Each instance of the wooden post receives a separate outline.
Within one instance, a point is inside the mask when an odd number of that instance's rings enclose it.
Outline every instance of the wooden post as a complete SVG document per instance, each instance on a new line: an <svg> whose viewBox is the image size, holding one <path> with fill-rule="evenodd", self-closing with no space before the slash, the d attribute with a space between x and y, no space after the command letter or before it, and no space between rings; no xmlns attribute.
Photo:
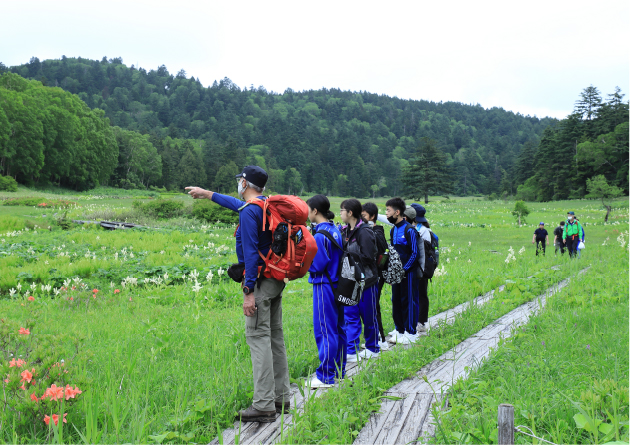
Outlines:
<svg viewBox="0 0 630 445"><path fill-rule="evenodd" d="M498 408L498 445L514 445L514 409L513 405L507 404L500 404Z"/></svg>

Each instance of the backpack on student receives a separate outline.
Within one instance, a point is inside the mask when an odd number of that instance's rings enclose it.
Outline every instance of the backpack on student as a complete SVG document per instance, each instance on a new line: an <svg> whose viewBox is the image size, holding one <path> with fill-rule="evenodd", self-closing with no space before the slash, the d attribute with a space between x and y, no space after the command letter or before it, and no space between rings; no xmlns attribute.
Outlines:
<svg viewBox="0 0 630 445"><path fill-rule="evenodd" d="M424 242L422 238L416 230L411 224L407 223L404 230L404 235L408 242L410 241L408 235L409 231L413 230L416 234L417 252L416 263L420 270L420 278L424 277L424 270L426 258L424 246ZM393 246L393 235L394 227L390 231L390 239Z"/></svg>
<svg viewBox="0 0 630 445"><path fill-rule="evenodd" d="M385 282L391 285L395 284L399 284L402 280L404 276L404 268L402 262L398 253L392 245L388 243L388 248L384 256L386 257L385 261L386 261L385 267L382 271L382 275Z"/></svg>
<svg viewBox="0 0 630 445"><path fill-rule="evenodd" d="M365 286L365 272L358 254L344 250L331 234L324 229L313 234L314 235L318 233L323 235L328 238L333 246L343 251L340 261L339 268L339 275L336 289L332 284L333 282L326 268L325 274L331 286L333 293L337 302L345 306L357 306L360 300Z"/></svg>
<svg viewBox="0 0 630 445"><path fill-rule="evenodd" d="M439 262L439 240L437 236L430 230L431 242L423 240L424 244L425 256L425 264L423 272L423 277L429 279L433 277L434 273L438 266Z"/></svg>
<svg viewBox="0 0 630 445"><path fill-rule="evenodd" d="M272 234L272 243L266 256L259 251L260 257L264 260L264 264L260 269L258 275L286 282L301 278L306 275L317 252L317 245L313 236L307 229L305 224L308 216L308 206L303 200L296 196L286 195L275 195L263 200L258 198L251 199L246 203L258 205L263 211L263 231L270 230Z"/></svg>
<svg viewBox="0 0 630 445"><path fill-rule="evenodd" d="M381 272L386 269L387 265L388 256L388 244L384 234L384 230L382 226L370 225L373 231L375 238L377 250L376 261L378 271Z"/></svg>

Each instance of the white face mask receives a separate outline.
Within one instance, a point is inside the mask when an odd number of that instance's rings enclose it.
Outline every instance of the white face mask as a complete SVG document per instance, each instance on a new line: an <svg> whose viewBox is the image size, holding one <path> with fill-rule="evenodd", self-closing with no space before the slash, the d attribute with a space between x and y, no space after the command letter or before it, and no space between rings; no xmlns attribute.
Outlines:
<svg viewBox="0 0 630 445"><path fill-rule="evenodd" d="M247 189L247 186L244 186L242 185L243 181L239 181L238 186L238 194L241 199L244 199L243 196L244 191Z"/></svg>

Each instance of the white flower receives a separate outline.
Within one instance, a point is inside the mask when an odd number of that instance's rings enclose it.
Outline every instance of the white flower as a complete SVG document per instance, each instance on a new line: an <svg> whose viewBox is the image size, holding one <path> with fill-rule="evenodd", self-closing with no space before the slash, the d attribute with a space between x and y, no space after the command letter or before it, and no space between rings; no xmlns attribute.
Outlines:
<svg viewBox="0 0 630 445"><path fill-rule="evenodd" d="M98 236L97 235L96 240L100 240L100 236Z"/></svg>
<svg viewBox="0 0 630 445"><path fill-rule="evenodd" d="M164 250L161 250L160 253L161 254L163 255L165 252Z"/></svg>
<svg viewBox="0 0 630 445"><path fill-rule="evenodd" d="M210 270L206 276L206 280L210 282L212 280L213 276L212 270L211 272Z"/></svg>
<svg viewBox="0 0 630 445"><path fill-rule="evenodd" d="M54 288L54 290L53 291L56 296L60 294L60 290L58 288Z"/></svg>
<svg viewBox="0 0 630 445"><path fill-rule="evenodd" d="M30 289L34 291L36 288L37 287L36 283L32 283L30 286Z"/></svg>
<svg viewBox="0 0 630 445"><path fill-rule="evenodd" d="M221 277L225 271L221 268L219 268L217 272L219 277Z"/></svg>
<svg viewBox="0 0 630 445"><path fill-rule="evenodd" d="M190 277L196 281L199 276L199 274L195 268L193 271L193 272L190 273Z"/></svg>
<svg viewBox="0 0 630 445"><path fill-rule="evenodd" d="M471 242L469 240L469 244L468 242L469 248L471 246Z"/></svg>
<svg viewBox="0 0 630 445"><path fill-rule="evenodd" d="M471 263L471 259L467 259L469 260L466 262Z"/></svg>
<svg viewBox="0 0 630 445"><path fill-rule="evenodd" d="M202 286L195 280L195 283L192 288L193 292L197 293L201 288L202 290Z"/></svg>
<svg viewBox="0 0 630 445"><path fill-rule="evenodd" d="M76 277L72 279L75 284L79 284L82 280L81 278L77 277Z"/></svg>
<svg viewBox="0 0 630 445"><path fill-rule="evenodd" d="M69 287L71 283L71 279L65 279L63 283L64 285L64 287Z"/></svg>
<svg viewBox="0 0 630 445"><path fill-rule="evenodd" d="M524 246L519 250L518 254L519 253L521 256L524 252L525 253L526 250Z"/></svg>
<svg viewBox="0 0 630 445"><path fill-rule="evenodd" d="M18 284L16 286L19 292L20 290L21 292L22 286L20 282L19 281Z"/></svg>
<svg viewBox="0 0 630 445"><path fill-rule="evenodd" d="M114 288L115 287L115 283L112 281L110 281L110 288Z"/></svg>
<svg viewBox="0 0 630 445"><path fill-rule="evenodd" d="M16 290L13 288L12 287L9 291L9 292L10 297L14 297L12 296L16 294Z"/></svg>
<svg viewBox="0 0 630 445"><path fill-rule="evenodd" d="M167 281L169 276L168 273L165 273L163 277L165 282Z"/></svg>

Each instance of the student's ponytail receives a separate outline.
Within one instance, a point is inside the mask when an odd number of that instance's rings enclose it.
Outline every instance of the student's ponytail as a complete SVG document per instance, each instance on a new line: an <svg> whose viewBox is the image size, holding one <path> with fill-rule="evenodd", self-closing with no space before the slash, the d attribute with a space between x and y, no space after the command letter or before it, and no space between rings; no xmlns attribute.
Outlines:
<svg viewBox="0 0 630 445"><path fill-rule="evenodd" d="M330 203L328 199L325 195L320 194L312 197L307 200L307 204L309 208L313 210L317 210L319 214L323 215L327 220L333 220L335 216L333 212L330 211Z"/></svg>

